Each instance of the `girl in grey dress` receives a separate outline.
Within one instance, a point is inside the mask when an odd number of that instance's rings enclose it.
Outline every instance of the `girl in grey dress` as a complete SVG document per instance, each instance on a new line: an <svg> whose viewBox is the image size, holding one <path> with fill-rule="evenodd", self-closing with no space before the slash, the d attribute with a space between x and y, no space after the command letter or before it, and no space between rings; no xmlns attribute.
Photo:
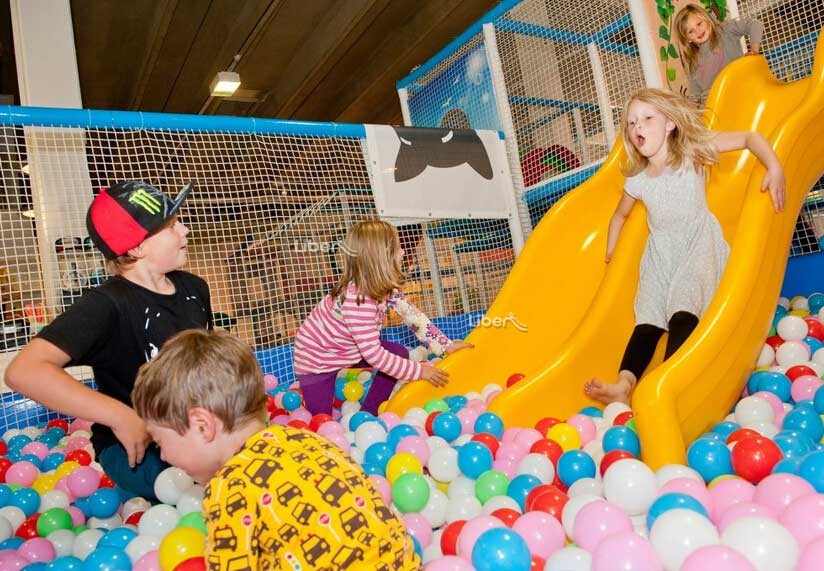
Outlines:
<svg viewBox="0 0 824 571"><path fill-rule="evenodd" d="M629 403L632 390L651 360L658 341L665 331L669 332L665 354L668 359L688 338L712 299L727 260L729 250L718 221L708 208L705 193L706 169L717 162L719 152L748 149L768 168L761 189L769 190L775 211L782 211L784 201L784 175L780 162L765 138L756 132L715 132L703 127L700 110L689 101L670 92L658 89L641 89L629 99L622 118L622 133L627 160L622 170L627 177L623 195L610 221L607 241L606 262L610 260L621 230L635 202L640 199L646 208L650 234L641 261L639 283L634 306L636 325L626 348L616 383L604 383L594 378L585 384L585 392L591 397L606 403L617 401Z"/></svg>

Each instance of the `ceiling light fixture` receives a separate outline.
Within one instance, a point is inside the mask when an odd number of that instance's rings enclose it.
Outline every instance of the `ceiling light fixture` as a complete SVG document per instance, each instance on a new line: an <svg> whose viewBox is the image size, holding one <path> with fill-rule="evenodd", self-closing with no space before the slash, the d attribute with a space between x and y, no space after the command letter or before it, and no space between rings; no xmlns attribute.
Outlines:
<svg viewBox="0 0 824 571"><path fill-rule="evenodd" d="M215 76L210 85L210 89L212 97L228 97L234 94L240 85L241 83L240 77L237 72L225 71L220 71Z"/></svg>

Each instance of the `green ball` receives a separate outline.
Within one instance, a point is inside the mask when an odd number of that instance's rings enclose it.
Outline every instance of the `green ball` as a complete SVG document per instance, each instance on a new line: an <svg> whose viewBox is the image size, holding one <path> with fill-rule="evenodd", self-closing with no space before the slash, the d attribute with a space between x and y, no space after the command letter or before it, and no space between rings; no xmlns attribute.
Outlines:
<svg viewBox="0 0 824 571"><path fill-rule="evenodd" d="M8 483L7 486L12 492L16 491L22 488L23 487L19 484L13 483Z"/></svg>
<svg viewBox="0 0 824 571"><path fill-rule="evenodd" d="M415 473L407 473L398 477L395 481L392 487L392 494L393 502L402 513L411 513L421 511L429 500L430 492L430 488L423 476Z"/></svg>
<svg viewBox="0 0 824 571"><path fill-rule="evenodd" d="M625 424L626 427L630 429L634 432L637 433L637 429L636 422L635 418L630 418Z"/></svg>
<svg viewBox="0 0 824 571"><path fill-rule="evenodd" d="M475 491L477 499L483 504L492 497L505 495L507 491L509 483L509 479L504 473L497 470L488 470L480 475L477 479L475 485Z"/></svg>
<svg viewBox="0 0 824 571"><path fill-rule="evenodd" d="M426 412L430 414L437 411L440 412L449 412L450 409L446 402L442 399L432 399L425 404L423 408Z"/></svg>
<svg viewBox="0 0 824 571"><path fill-rule="evenodd" d="M191 527L201 531L205 534L206 532L206 525L202 513L198 511L194 511L184 515L178 522L176 527Z"/></svg>
<svg viewBox="0 0 824 571"><path fill-rule="evenodd" d="M768 332L768 335L769 337L774 336L777 334L776 328L773 324L773 326L771 326Z"/></svg>
<svg viewBox="0 0 824 571"><path fill-rule="evenodd" d="M72 528L73 534L78 535L84 531L88 530L89 529L87 525L83 524L82 524Z"/></svg>
<svg viewBox="0 0 824 571"><path fill-rule="evenodd" d="M40 537L46 537L51 533L58 530L68 530L72 529L72 519L70 514L64 508L51 508L41 514L37 521L36 528Z"/></svg>

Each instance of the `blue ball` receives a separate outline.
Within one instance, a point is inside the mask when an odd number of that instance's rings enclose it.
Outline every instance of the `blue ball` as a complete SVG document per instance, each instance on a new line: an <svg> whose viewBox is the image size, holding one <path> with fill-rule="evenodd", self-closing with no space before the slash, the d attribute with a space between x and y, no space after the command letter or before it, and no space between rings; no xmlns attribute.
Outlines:
<svg viewBox="0 0 824 571"><path fill-rule="evenodd" d="M783 374L775 372L775 373L758 377L756 385L756 392L761 391L769 392L774 394L783 402L789 402L791 394L791 380ZM762 371L766 373L768 371Z"/></svg>
<svg viewBox="0 0 824 571"><path fill-rule="evenodd" d="M797 475L803 458L801 457L784 458L774 465L772 472L774 474L785 473Z"/></svg>
<svg viewBox="0 0 824 571"><path fill-rule="evenodd" d="M798 470L798 476L806 480L815 488L818 493L824 493L824 451L819 450L811 453L802 459L801 463Z"/></svg>
<svg viewBox="0 0 824 571"><path fill-rule="evenodd" d="M394 454L394 450L390 445L385 442L375 442L368 447L365 452L363 462L376 466L383 473L385 473L386 466L389 460Z"/></svg>
<svg viewBox="0 0 824 571"><path fill-rule="evenodd" d="M443 399L447 404L450 408L450 412L456 413L465 407L468 401L468 399L464 396L456 395L458 396L448 396Z"/></svg>
<svg viewBox="0 0 824 571"><path fill-rule="evenodd" d="M596 473L596 466L592 457L582 450L569 450L561 455L557 463L557 474L561 481L568 487L581 478L585 478L594 477Z"/></svg>
<svg viewBox="0 0 824 571"><path fill-rule="evenodd" d="M283 408L289 412L293 411L300 407L302 403L302 399L301 395L294 391L286 391L283 395L282 400L282 404Z"/></svg>
<svg viewBox="0 0 824 571"><path fill-rule="evenodd" d="M81 510L86 518L92 517L92 514L90 502L90 497L82 497L75 500L74 504L77 508Z"/></svg>
<svg viewBox="0 0 824 571"><path fill-rule="evenodd" d="M33 562L23 567L24 571L46 571L48 568L47 563L43 562Z"/></svg>
<svg viewBox="0 0 824 571"><path fill-rule="evenodd" d="M398 424L389 431L387 437L386 442L391 448L393 452L394 452L400 440L407 436L418 435L418 431L410 425L406 424Z"/></svg>
<svg viewBox="0 0 824 571"><path fill-rule="evenodd" d="M806 434L800 431L792 430L782 430L773 437L773 440L780 450L785 458L802 457L812 450L813 443Z"/></svg>
<svg viewBox="0 0 824 571"><path fill-rule="evenodd" d="M359 426L367 422L377 420L375 416L371 413L367 411L358 411L350 418L349 425L349 430L354 432Z"/></svg>
<svg viewBox="0 0 824 571"><path fill-rule="evenodd" d="M541 480L534 476L529 474L521 474L511 480L507 489L507 495L518 503L521 508L522 512L525 512L525 504L528 494L536 487L541 484Z"/></svg>
<svg viewBox="0 0 824 571"><path fill-rule="evenodd" d="M42 462L39 457L33 454L25 454L20 457L20 461L26 461L32 464L41 472L43 468L42 466Z"/></svg>
<svg viewBox="0 0 824 571"><path fill-rule="evenodd" d="M123 550L112 547L98 547L84 560L84 571L131 571L132 567L131 561L127 555Z"/></svg>
<svg viewBox="0 0 824 571"><path fill-rule="evenodd" d="M774 313L774 317L776 317L780 318L788 314L788 310L782 305L778 305Z"/></svg>
<svg viewBox="0 0 824 571"><path fill-rule="evenodd" d="M474 424L474 430L475 434L483 432L491 434L498 440L502 437L504 430L504 424L501 418L497 414L489 412L484 412L478 416Z"/></svg>
<svg viewBox="0 0 824 571"><path fill-rule="evenodd" d="M483 473L491 469L493 465L493 457L492 453L487 446L479 442L470 441L459 448L458 455L458 467L465 476L472 479L476 479Z"/></svg>
<svg viewBox="0 0 824 571"><path fill-rule="evenodd" d="M374 475L385 476L385 469L375 464L367 463L365 460L361 466L361 467L367 475Z"/></svg>
<svg viewBox="0 0 824 571"><path fill-rule="evenodd" d="M824 343L817 339L813 337L807 336L802 340L807 344L810 349L810 353L811 355L823 347L824 347Z"/></svg>
<svg viewBox="0 0 824 571"><path fill-rule="evenodd" d="M734 474L731 462L731 452L723 442L702 437L693 442L688 449L687 454L688 465L694 469L701 475L705 482L709 482L721 475Z"/></svg>
<svg viewBox="0 0 824 571"><path fill-rule="evenodd" d="M824 434L824 423L819 415L815 410L814 406L808 406L798 403L794 409L787 413L783 421L782 426L783 430L796 430L804 433L815 442L819 442Z"/></svg>
<svg viewBox="0 0 824 571"><path fill-rule="evenodd" d="M63 463L65 459L65 455L58 452L54 452L49 454L45 457L43 461L42 466L43 471L50 471L55 469Z"/></svg>
<svg viewBox="0 0 824 571"><path fill-rule="evenodd" d="M28 517L36 513L40 505L41 499L39 494L34 490L30 488L20 488L12 493L12 496L9 505L20 508L25 514Z"/></svg>
<svg viewBox="0 0 824 571"><path fill-rule="evenodd" d="M595 406L588 406L580 410L580 414L583 414L595 418L603 418L603 411Z"/></svg>
<svg viewBox="0 0 824 571"><path fill-rule="evenodd" d="M115 514L120 505L120 497L115 489L104 487L93 492L89 497L89 505L93 516L99 518L109 518Z"/></svg>
<svg viewBox="0 0 824 571"><path fill-rule="evenodd" d="M531 555L525 540L515 532L507 528L495 528L482 533L478 538L472 550L472 563L477 571L529 571L531 567Z"/></svg>
<svg viewBox="0 0 824 571"><path fill-rule="evenodd" d="M747 382L747 388L749 393L752 394L761 390L769 390L766 388L760 388L775 385L784 387L784 381L790 381L783 373L772 371L757 371L751 374Z"/></svg>
<svg viewBox="0 0 824 571"><path fill-rule="evenodd" d="M10 537L0 542L0 551L7 550L15 550L19 548L23 543L24 539L17 537Z"/></svg>
<svg viewBox="0 0 824 571"><path fill-rule="evenodd" d="M24 434L18 434L8 440L7 445L7 449L17 448L21 448L32 441L30 437Z"/></svg>
<svg viewBox="0 0 824 571"><path fill-rule="evenodd" d="M422 557L422 549L419 541L415 537L410 535L413 544L413 548L416 554L420 557Z"/></svg>
<svg viewBox="0 0 824 571"><path fill-rule="evenodd" d="M809 310L811 315L817 314L824 305L824 294L820 293L814 293L808 297L808 302Z"/></svg>
<svg viewBox="0 0 824 571"><path fill-rule="evenodd" d="M12 490L5 484L0 484L0 508L5 507L9 504L12 498Z"/></svg>
<svg viewBox="0 0 824 571"><path fill-rule="evenodd" d="M100 539L97 545L98 548L103 547L111 547L123 550L125 550L126 546L138 535L135 531L127 527L118 527L107 532Z"/></svg>
<svg viewBox="0 0 824 571"><path fill-rule="evenodd" d="M813 405L816 413L820 414L824 414L824 386L817 388L813 401Z"/></svg>
<svg viewBox="0 0 824 571"><path fill-rule="evenodd" d="M668 493L660 496L652 503L647 513L647 528L651 530L656 519L665 512L674 509L688 509L700 514L709 519L709 515L703 505L696 499L690 495L679 493Z"/></svg>
<svg viewBox="0 0 824 571"><path fill-rule="evenodd" d="M630 453L637 458L640 454L640 441L636 433L631 429L625 426L613 426L604 433L603 442L603 449L605 453L615 450L623 450Z"/></svg>
<svg viewBox="0 0 824 571"><path fill-rule="evenodd" d="M346 401L345 396L343 392L344 387L349 380L345 377L340 377L335 379L335 388L334 390L335 398L340 401Z"/></svg>
<svg viewBox="0 0 824 571"><path fill-rule="evenodd" d="M450 443L460 436L462 429L462 425L460 420L455 414L448 412L443 412L435 417L432 423L432 429L433 435L438 436Z"/></svg>
<svg viewBox="0 0 824 571"><path fill-rule="evenodd" d="M46 565L46 569L50 571L81 571L83 568L83 562L72 556L65 556L54 559Z"/></svg>
<svg viewBox="0 0 824 571"><path fill-rule="evenodd" d="M719 434L725 440L730 434L742 426L737 423L729 421L724 421L717 424L712 428L711 432L715 434Z"/></svg>

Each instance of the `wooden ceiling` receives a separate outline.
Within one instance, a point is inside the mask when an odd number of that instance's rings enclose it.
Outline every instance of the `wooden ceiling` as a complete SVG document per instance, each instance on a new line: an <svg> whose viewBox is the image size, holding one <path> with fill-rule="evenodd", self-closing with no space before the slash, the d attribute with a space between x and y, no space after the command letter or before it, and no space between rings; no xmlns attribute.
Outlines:
<svg viewBox="0 0 824 571"><path fill-rule="evenodd" d="M394 82L425 61L495 5L495 0L128 0L71 0L72 15L83 104L84 108L182 113L198 113L326 121L396 124L403 123ZM239 72L243 84L232 99L210 99L209 85L216 72L229 69Z"/></svg>

